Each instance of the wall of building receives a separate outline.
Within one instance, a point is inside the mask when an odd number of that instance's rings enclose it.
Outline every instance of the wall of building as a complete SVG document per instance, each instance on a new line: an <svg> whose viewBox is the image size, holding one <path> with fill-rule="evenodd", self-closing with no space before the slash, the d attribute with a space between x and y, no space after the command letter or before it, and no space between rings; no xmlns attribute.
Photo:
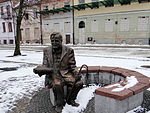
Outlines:
<svg viewBox="0 0 150 113"><path fill-rule="evenodd" d="M58 14L52 14L46 15L44 16L43 14L42 24L43 22L42 26L43 30L43 39L44 43L49 43L49 39L51 34L54 32L60 32L62 34L63 38L63 43L66 43L66 35L70 35L70 43L74 42L73 41L73 27L72 27L73 25L72 12L64 12L66 13L61 12Z"/></svg>
<svg viewBox="0 0 150 113"><path fill-rule="evenodd" d="M12 17L12 10L10 7L10 14L11 14L10 18L7 18L7 10L6 9L7 5L10 5L11 8L11 4L10 1L4 1L6 2L1 2L0 5L1 8L3 5L3 9L4 15L1 15L1 12L0 15L0 44L14 44L15 43L14 30L14 23ZM9 31L8 24L9 23L11 23L12 29L12 31ZM3 28L3 24L1 23L5 23L5 30L6 30L4 33Z"/></svg>
<svg viewBox="0 0 150 113"><path fill-rule="evenodd" d="M63 43L67 44L72 43L73 43L73 15L72 11L65 10L61 11L59 10L58 12L57 8L61 8L66 6L64 5L71 6L72 6L72 0L55 0L53 1L48 2L44 1L43 2L41 5L41 9L44 10L44 9L49 10L55 10L56 8L57 12L50 13L42 15L42 25L43 31L42 29L43 33L43 42L46 43L50 43L50 35L54 32L60 32L62 34L63 38Z"/></svg>
<svg viewBox="0 0 150 113"><path fill-rule="evenodd" d="M76 18L75 21L75 37L79 37L79 22L84 21L85 23L85 43L93 43L92 41L88 41L88 37L92 37L94 42L95 39L95 43L119 43L138 44L147 44L149 43L150 33L150 16L149 12L136 12L134 13L124 13L109 15L101 15L89 16L85 16L81 18ZM138 28L138 19L139 17L144 18L148 17L148 24L146 27L144 23L145 29L144 27L140 29L140 25ZM98 29L96 32L92 31L92 25L91 25L94 20L98 21L97 22ZM106 22L107 19L112 19L110 27L113 29L107 28L105 28L107 23ZM125 19L128 20L126 27L125 24L127 23L123 23L121 26L121 19ZM77 39L76 41L78 44L79 40L79 39L75 38ZM122 28L127 29L123 31Z"/></svg>
<svg viewBox="0 0 150 113"><path fill-rule="evenodd" d="M37 6L33 6L27 9L28 16L28 18L27 20L24 16L24 20L23 18L21 28L22 38L22 42L25 43L40 43L41 38L40 25L40 17L39 13L38 15L33 15L35 14L34 11L37 10L37 11L41 8Z"/></svg>
<svg viewBox="0 0 150 113"><path fill-rule="evenodd" d="M108 7L100 6L99 8L93 9L88 8L84 10L75 10L75 42L78 43L110 43L108 44L117 43L137 44L149 44L150 36L150 10L150 4L149 2L140 4L137 2L133 3L129 4L131 5L122 5L122 6L118 4L113 7ZM83 30L79 29L79 24L82 20L85 24L85 28ZM88 41L92 36L93 40L92 41ZM85 37L84 41L80 39L82 38L80 37ZM80 36L81 34L82 31L82 36Z"/></svg>

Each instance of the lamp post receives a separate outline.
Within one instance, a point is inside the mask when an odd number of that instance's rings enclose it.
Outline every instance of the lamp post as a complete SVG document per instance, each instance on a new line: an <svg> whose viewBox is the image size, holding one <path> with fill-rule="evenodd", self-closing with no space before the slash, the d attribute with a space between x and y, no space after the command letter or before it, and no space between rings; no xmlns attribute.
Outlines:
<svg viewBox="0 0 150 113"><path fill-rule="evenodd" d="M74 9L73 7L72 13L73 25L73 45L75 45L75 41L74 30ZM72 0L72 4L74 7L74 0Z"/></svg>
<svg viewBox="0 0 150 113"><path fill-rule="evenodd" d="M40 37L41 45L43 45L43 37L42 32L43 34L42 29L42 14L40 13ZM41 13L41 4L40 6L40 11Z"/></svg>

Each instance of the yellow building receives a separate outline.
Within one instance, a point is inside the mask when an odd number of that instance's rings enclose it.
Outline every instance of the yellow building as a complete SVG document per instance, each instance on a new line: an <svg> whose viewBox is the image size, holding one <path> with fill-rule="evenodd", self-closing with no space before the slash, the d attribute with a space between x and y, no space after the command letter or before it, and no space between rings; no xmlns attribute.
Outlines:
<svg viewBox="0 0 150 113"><path fill-rule="evenodd" d="M74 4L73 8L76 10L74 10L74 14L75 42L78 43L111 43L109 44L116 43L139 44L149 44L150 36L150 4L149 0L74 0Z"/></svg>

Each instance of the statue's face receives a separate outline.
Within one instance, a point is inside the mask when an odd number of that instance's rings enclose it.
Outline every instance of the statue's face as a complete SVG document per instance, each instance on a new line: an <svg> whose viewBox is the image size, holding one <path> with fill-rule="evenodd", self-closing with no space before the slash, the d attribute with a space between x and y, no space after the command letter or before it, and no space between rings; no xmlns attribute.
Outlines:
<svg viewBox="0 0 150 113"><path fill-rule="evenodd" d="M54 49L58 49L62 47L62 40L58 38L55 38L51 39L52 48Z"/></svg>

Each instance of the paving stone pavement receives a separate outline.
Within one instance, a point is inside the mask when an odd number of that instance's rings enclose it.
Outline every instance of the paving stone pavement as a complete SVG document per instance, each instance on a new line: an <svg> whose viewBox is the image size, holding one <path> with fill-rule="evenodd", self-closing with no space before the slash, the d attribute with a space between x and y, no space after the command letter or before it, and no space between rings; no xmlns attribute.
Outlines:
<svg viewBox="0 0 150 113"><path fill-rule="evenodd" d="M56 113L56 112L53 108L52 104L50 100L49 93L50 93L48 89L44 88L43 89L39 91L39 92L34 95L27 107L27 113ZM87 109L83 112L81 113L94 113L95 110L93 105L94 103L94 97L89 103L87 107L89 109Z"/></svg>
<svg viewBox="0 0 150 113"><path fill-rule="evenodd" d="M49 89L45 88L43 88L43 89L38 92L38 93L34 95L29 104L27 108L27 113L56 113L54 109L53 108L52 104L50 100L50 95L49 97L50 94Z"/></svg>
<svg viewBox="0 0 150 113"><path fill-rule="evenodd" d="M33 97L31 98L33 99L25 98L24 98L18 101L16 105L16 109L15 107L13 110L6 112L9 113L56 113L56 112L53 108L52 104L50 100L49 91L49 89L45 88L41 89L40 91L36 92L35 93ZM144 90L144 100L142 106L148 109L149 111L150 109L150 91L146 90L145 92ZM87 106L87 109L84 111L80 113L95 113L94 102L94 98L92 98L89 102ZM135 113L145 113L145 111L137 110L136 109Z"/></svg>

